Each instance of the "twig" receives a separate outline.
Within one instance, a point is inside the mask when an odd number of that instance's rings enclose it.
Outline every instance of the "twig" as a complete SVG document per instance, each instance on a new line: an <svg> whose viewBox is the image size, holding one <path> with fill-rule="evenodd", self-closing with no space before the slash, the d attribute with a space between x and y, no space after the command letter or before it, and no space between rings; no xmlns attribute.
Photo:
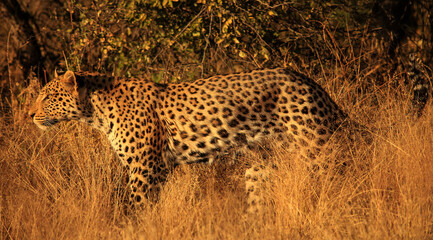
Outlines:
<svg viewBox="0 0 433 240"><path fill-rule="evenodd" d="M7 58L7 65L8 75L10 87L10 91L13 91L11 90L12 88L11 77L9 61L10 60L9 57L9 47L10 37L13 26L12 25L8 33L7 44L6 52Z"/></svg>
<svg viewBox="0 0 433 240"><path fill-rule="evenodd" d="M202 63L202 72L201 74L203 78L204 72L204 66L203 68L206 52L206 51L209 45L209 39L211 35L212 30L213 16L212 12L210 12L210 18L209 31L208 36L206 40L206 44L203 52Z"/></svg>
<svg viewBox="0 0 433 240"><path fill-rule="evenodd" d="M204 12L207 7L207 5L205 5L195 17L189 22L188 23L169 43L167 47L166 45L167 48L161 49L155 56L151 62L151 64L155 62L158 57L168 48L172 46L179 36L184 33L193 22Z"/></svg>

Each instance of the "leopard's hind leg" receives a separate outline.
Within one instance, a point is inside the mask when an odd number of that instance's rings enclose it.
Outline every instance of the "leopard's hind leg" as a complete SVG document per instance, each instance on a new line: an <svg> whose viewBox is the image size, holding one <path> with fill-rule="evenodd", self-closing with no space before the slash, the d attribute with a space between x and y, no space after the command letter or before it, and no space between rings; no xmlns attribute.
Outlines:
<svg viewBox="0 0 433 240"><path fill-rule="evenodd" d="M264 184L268 177L269 173L266 167L262 165L254 164L254 165L246 169L245 174L245 186L247 197L247 213L252 214L256 214L261 212L264 204Z"/></svg>

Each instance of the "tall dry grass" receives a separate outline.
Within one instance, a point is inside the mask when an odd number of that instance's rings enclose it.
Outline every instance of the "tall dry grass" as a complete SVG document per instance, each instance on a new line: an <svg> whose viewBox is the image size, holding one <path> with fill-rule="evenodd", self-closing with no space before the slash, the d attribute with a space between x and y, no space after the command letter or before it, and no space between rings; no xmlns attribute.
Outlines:
<svg viewBox="0 0 433 240"><path fill-rule="evenodd" d="M14 113L0 117L0 239L7 239L433 239L433 130L433 113L430 104L420 119L414 119L406 114L409 100L388 86L379 86L365 95L356 91L357 87L342 81L328 81L320 81L336 100L354 119L370 128L374 137L372 143L358 142L345 151L343 161L338 151L340 143L331 143L331 149L336 149L326 161L349 162L343 174L336 168L331 167L322 171L310 172L302 161L283 149L274 149L269 160L277 167L272 169L265 187L266 203L262 214L254 218L245 215L245 198L242 173L236 170L236 164L227 164L182 166L171 175L162 192L160 201L152 206L145 206L143 211L125 214L125 201L126 197L125 173L104 136L84 125L74 122L61 124L46 132L41 132L28 120L17 122L11 116L15 114L24 114L24 110L16 109Z"/></svg>

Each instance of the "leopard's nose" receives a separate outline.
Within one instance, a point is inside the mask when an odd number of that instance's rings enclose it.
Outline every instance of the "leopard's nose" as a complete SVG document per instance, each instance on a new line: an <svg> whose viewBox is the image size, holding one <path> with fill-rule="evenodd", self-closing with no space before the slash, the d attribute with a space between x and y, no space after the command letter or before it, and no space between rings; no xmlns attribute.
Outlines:
<svg viewBox="0 0 433 240"><path fill-rule="evenodd" d="M29 111L29 116L33 119L35 115L35 112Z"/></svg>

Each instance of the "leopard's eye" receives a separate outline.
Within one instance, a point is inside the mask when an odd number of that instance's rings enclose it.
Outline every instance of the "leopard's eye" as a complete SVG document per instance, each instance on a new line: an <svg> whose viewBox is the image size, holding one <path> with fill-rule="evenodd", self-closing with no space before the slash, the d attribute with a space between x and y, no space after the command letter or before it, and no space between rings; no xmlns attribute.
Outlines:
<svg viewBox="0 0 433 240"><path fill-rule="evenodd" d="M51 96L51 94L46 94L42 100L43 101L48 100Z"/></svg>

